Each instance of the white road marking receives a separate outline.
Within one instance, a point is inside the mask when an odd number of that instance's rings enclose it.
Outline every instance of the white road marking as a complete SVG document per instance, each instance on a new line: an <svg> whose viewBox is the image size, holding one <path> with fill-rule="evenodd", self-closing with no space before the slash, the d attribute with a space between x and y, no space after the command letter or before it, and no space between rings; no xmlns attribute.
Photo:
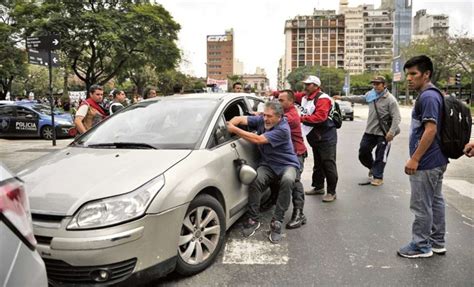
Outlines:
<svg viewBox="0 0 474 287"><path fill-rule="evenodd" d="M225 247L223 259L223 264L233 264L254 265L258 264L273 265L283 265L288 263L289 259L288 244L284 242L277 244L273 244L268 241L263 241L248 239L232 239L227 242Z"/></svg>
<svg viewBox="0 0 474 287"><path fill-rule="evenodd" d="M445 179L444 178L443 183L444 184L451 188L455 190L462 195L474 199L474 184L464 180L450 179Z"/></svg>
<svg viewBox="0 0 474 287"><path fill-rule="evenodd" d="M462 221L462 223L471 227L474 228L474 225L470 224L465 221Z"/></svg>

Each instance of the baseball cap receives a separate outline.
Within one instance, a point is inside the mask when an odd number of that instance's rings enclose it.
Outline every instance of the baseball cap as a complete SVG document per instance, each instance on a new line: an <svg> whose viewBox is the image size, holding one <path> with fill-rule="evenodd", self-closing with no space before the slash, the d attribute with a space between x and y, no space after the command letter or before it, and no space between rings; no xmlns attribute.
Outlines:
<svg viewBox="0 0 474 287"><path fill-rule="evenodd" d="M321 85L321 82L319 78L315 76L311 75L309 76L303 81L302 82L306 84L311 84L311 83L316 85L319 86Z"/></svg>
<svg viewBox="0 0 474 287"><path fill-rule="evenodd" d="M371 81L370 83L385 83L386 81L385 77L383 76L375 76Z"/></svg>

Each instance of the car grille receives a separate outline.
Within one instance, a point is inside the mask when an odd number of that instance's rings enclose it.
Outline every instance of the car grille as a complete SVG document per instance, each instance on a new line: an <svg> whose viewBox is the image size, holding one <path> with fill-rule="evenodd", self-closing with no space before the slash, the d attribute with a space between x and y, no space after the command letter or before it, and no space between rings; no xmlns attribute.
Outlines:
<svg viewBox="0 0 474 287"><path fill-rule="evenodd" d="M137 259L135 258L113 264L94 266L73 266L63 261L43 258L46 266L48 279L58 283L75 283L84 284L105 283L109 284L116 283L125 279L131 274L135 267ZM92 274L99 270L106 270L110 276L106 281L95 281Z"/></svg>
<svg viewBox="0 0 474 287"><path fill-rule="evenodd" d="M49 245L50 245L51 241L52 241L52 237L43 236L39 236L35 235L35 238L38 243L38 244Z"/></svg>
<svg viewBox="0 0 474 287"><path fill-rule="evenodd" d="M39 221L55 223L60 223L61 221L65 216L51 215L38 214L32 213L32 217L33 221Z"/></svg>

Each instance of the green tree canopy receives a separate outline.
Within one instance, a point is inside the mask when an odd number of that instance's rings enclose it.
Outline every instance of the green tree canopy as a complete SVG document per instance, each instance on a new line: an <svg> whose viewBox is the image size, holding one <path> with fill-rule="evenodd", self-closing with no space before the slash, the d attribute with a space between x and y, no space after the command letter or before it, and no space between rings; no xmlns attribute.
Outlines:
<svg viewBox="0 0 474 287"><path fill-rule="evenodd" d="M87 88L94 83L103 85L116 76L126 68L129 69L146 64L151 65L160 72L175 67L180 58L180 52L175 43L180 26L172 18L168 11L160 5L154 5L140 1L128 1L124 0L108 1L65 1L45 0L36 4L22 3L15 6L14 16L18 24L23 27L24 36L54 34L59 34L61 38L61 50L65 53L68 63L77 77L85 82Z"/></svg>

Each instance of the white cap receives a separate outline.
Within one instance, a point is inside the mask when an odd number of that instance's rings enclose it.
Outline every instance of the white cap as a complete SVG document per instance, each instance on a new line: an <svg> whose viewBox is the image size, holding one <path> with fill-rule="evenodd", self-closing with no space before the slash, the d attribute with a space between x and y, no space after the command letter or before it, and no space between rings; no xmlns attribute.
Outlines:
<svg viewBox="0 0 474 287"><path fill-rule="evenodd" d="M311 75L307 77L306 80L302 81L303 83L307 84L311 84L311 83L316 85L319 86L321 85L321 82L319 78L315 76Z"/></svg>

